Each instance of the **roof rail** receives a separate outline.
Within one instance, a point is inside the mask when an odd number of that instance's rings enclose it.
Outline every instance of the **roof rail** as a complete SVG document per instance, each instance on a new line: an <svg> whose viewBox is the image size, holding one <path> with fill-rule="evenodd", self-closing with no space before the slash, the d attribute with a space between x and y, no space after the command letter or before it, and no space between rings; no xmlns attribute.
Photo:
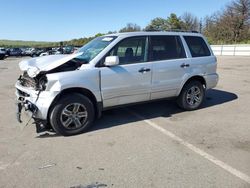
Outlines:
<svg viewBox="0 0 250 188"><path fill-rule="evenodd" d="M160 30L154 29L149 29L144 31L149 32L183 32L196 33L200 33L198 31L192 30L188 30L174 29L162 30L158 29Z"/></svg>

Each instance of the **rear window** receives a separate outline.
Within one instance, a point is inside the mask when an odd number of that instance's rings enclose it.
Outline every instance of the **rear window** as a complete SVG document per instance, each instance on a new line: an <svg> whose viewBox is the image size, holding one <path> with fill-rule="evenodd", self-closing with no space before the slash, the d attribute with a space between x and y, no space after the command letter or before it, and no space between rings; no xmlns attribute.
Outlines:
<svg viewBox="0 0 250 188"><path fill-rule="evenodd" d="M199 57L210 56L211 54L209 49L203 38L195 36L184 36L184 38L190 50L192 57Z"/></svg>
<svg viewBox="0 0 250 188"><path fill-rule="evenodd" d="M186 57L184 49L181 42L180 37L176 36L151 36L151 60L154 61L166 60L175 59L185 58Z"/></svg>

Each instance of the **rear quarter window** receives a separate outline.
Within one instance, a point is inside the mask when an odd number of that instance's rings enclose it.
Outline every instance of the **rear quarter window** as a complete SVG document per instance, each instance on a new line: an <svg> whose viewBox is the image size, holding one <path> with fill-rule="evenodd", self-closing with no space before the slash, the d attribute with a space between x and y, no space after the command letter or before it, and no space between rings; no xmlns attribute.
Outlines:
<svg viewBox="0 0 250 188"><path fill-rule="evenodd" d="M206 43L202 37L192 36L184 36L184 38L188 46L191 53L192 57L200 57L211 56L211 53Z"/></svg>

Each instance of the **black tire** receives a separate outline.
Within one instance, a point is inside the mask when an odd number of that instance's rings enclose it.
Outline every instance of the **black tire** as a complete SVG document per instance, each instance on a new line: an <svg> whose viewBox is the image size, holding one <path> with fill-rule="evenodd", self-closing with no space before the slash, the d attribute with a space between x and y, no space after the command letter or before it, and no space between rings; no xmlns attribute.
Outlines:
<svg viewBox="0 0 250 188"><path fill-rule="evenodd" d="M181 108L185 110L190 111L198 109L201 105L204 99L205 95L205 90L202 83L200 81L194 80L185 84L180 94L177 99L177 103L179 106ZM192 95L193 93L194 95L194 96Z"/></svg>
<svg viewBox="0 0 250 188"><path fill-rule="evenodd" d="M0 60L4 60L5 57L6 56L1 54L0 56Z"/></svg>
<svg viewBox="0 0 250 188"><path fill-rule="evenodd" d="M61 98L53 107L50 114L50 122L52 127L55 131L55 132L64 136L69 136L79 134L85 132L93 123L95 117L95 113L93 103L86 97L80 94L74 93L73 94L67 95ZM76 105L78 105L79 111L78 109L77 115L74 111ZM81 115L80 114L81 112L83 116L85 112L86 113L86 117L77 117ZM72 121L69 125L67 124L71 121ZM82 126L77 126L80 125Z"/></svg>

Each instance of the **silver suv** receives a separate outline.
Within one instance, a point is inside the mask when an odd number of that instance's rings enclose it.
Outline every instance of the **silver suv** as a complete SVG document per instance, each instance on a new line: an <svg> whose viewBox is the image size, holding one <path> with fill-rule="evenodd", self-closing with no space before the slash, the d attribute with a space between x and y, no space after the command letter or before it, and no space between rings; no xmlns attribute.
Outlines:
<svg viewBox="0 0 250 188"><path fill-rule="evenodd" d="M24 60L19 64L20 68L23 72L16 83L17 107L18 120L21 122L21 112L23 108L30 112L37 126L38 132L46 128L50 127L60 134L67 136L81 133L87 130L88 127L93 124L95 118L100 117L103 110L122 105L173 97L176 97L178 105L183 109L188 110L194 110L200 107L204 99L205 91L216 86L218 81L216 58L208 44L202 35L198 33L188 32L133 32L131 33L122 33L107 35L96 38L78 50L77 53L70 55L54 55Z"/></svg>

